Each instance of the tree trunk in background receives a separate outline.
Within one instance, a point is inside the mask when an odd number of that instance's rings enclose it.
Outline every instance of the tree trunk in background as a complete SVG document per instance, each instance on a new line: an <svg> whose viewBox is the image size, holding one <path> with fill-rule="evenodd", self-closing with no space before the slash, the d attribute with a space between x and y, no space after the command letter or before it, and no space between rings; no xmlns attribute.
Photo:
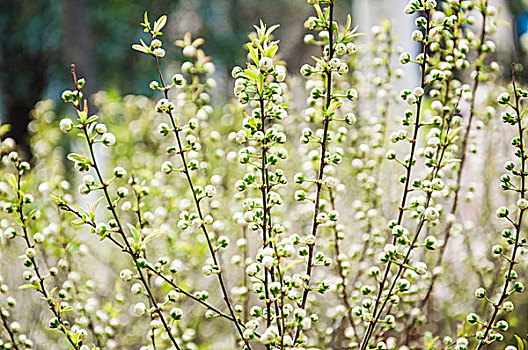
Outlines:
<svg viewBox="0 0 528 350"><path fill-rule="evenodd" d="M61 0L61 21L63 37L63 43L62 47L63 53L63 61L66 62L64 69L69 69L69 65L73 63L76 67L77 76L85 78L87 82L83 90L85 97L88 97L95 92L98 84L95 67L93 60L93 46L91 32L86 10L86 0Z"/></svg>
<svg viewBox="0 0 528 350"><path fill-rule="evenodd" d="M36 102L43 98L50 81L50 68L59 66L60 72L69 72L69 63L76 63L78 76L86 78L85 96L89 96L94 91L97 84L92 56L92 43L84 0L62 0L58 3L50 0L29 1L9 0L0 0L0 29L2 36L0 43L0 85L3 108L2 122L12 125L9 136L14 138L21 149L29 157L30 153L27 141L27 126L30 120L29 115ZM61 31L56 30L54 19L58 5L60 5ZM72 87L71 83L63 88ZM69 73L59 75L69 76Z"/></svg>
<svg viewBox="0 0 528 350"><path fill-rule="evenodd" d="M30 156L27 141L27 125L29 121L29 114L34 105L42 96L47 85L47 72L52 56L41 46L34 46L28 51L28 43L22 32L29 23L22 23L28 19L27 13L45 13L47 9L47 3L36 3L30 4L20 1L7 1L1 2L0 11L3 15L0 27L2 34L2 40L0 40L0 88L2 93L3 111L2 122L11 125L11 130L7 136L14 138L22 151ZM34 33L34 37L38 37L44 33Z"/></svg>

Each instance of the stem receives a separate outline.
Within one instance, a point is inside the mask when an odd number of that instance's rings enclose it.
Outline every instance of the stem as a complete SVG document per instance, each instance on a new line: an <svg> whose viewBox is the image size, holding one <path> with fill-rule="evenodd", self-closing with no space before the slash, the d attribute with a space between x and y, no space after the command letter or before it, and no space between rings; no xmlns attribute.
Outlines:
<svg viewBox="0 0 528 350"><path fill-rule="evenodd" d="M207 241L209 250L214 263L218 268L218 272L217 274L223 297L233 320L237 320L234 310L230 301L225 283L223 279L222 270L220 267L215 251L213 247L205 224L203 223L204 219L199 201L195 192L193 184L188 167L186 158L182 146L179 128L170 109L166 113L170 120L172 125L174 134L178 145L179 153L184 169L184 173L191 191L193 195L193 199L200 219L202 220L201 228ZM238 322L234 321L235 326L241 338L247 347L251 349L249 342L245 338L242 330ZM155 60L158 73L162 86L165 87L164 81L159 62L158 57L153 55ZM168 90L164 88L163 90L165 98L168 100Z"/></svg>
<svg viewBox="0 0 528 350"><path fill-rule="evenodd" d="M510 276L513 269L517 263L516 259L519 246L520 234L524 213L526 209L520 209L519 212L517 221L514 225L515 231L515 240L513 250L509 259L509 265L502 293L497 303L493 303L494 311L486 326L483 336L475 350L479 350L483 348L488 344L487 337L491 329L501 307L506 298L509 296L508 288L510 283ZM512 63L512 83L515 96L515 104L514 109L516 113L518 130L520 141L519 150L520 148L521 170L520 175L521 181L520 196L521 200L525 198L526 187L525 184L526 178L525 166L526 156L524 147L522 122L521 118L520 103L515 81L515 67Z"/></svg>
<svg viewBox="0 0 528 350"><path fill-rule="evenodd" d="M137 190L135 185L137 180L133 174L131 175L132 183L132 189L133 189L137 207L135 211L136 215L138 219L138 223L141 229L145 228L145 224L143 220L140 207L141 201L141 194ZM155 328L151 327L151 332L150 336L153 347L153 350L156 350L155 332ZM151 280L151 274L148 274L146 283L150 286ZM149 300L149 304L151 308L157 305L152 304L151 300ZM154 315L151 314L151 320L154 320ZM146 259L146 250L144 253Z"/></svg>
<svg viewBox="0 0 528 350"><path fill-rule="evenodd" d="M0 317L2 320L2 324L8 334L12 344L15 350L19 350L14 334L7 320L7 318L5 318L2 316L0 316ZM1 307L0 310L0 315L3 315L4 310Z"/></svg>
<svg viewBox="0 0 528 350"><path fill-rule="evenodd" d="M58 328L65 336L73 348L77 350L81 349L74 341L69 333L70 333L65 324L61 316L60 310L53 302L49 295L44 283L44 279L41 275L35 258L28 258L32 264L32 268L35 273L39 283L38 290L42 295L43 299L47 302L50 309L58 321L60 326ZM23 201L21 187L21 172L17 164L17 212L23 231L23 235L27 248L31 248L34 246L29 239L28 227L23 210Z"/></svg>
<svg viewBox="0 0 528 350"><path fill-rule="evenodd" d="M272 226L270 209L268 206L267 200L268 194L271 189L269 181L269 176L267 160L267 155L268 147L265 143L265 137L262 142L262 154L261 171L262 183L261 188L263 207L263 218L262 231L263 247L271 246L277 256L279 257L276 246L271 239L267 242L271 235L268 233ZM271 326L271 306L272 302L269 293L269 277L273 283L275 281L274 268L269 269L265 268L265 279L264 284L266 300L267 318L267 327ZM265 123L266 122L264 100L264 96L259 96L259 101L261 116L261 120L262 126L260 130L264 135L266 134ZM282 323L277 322L279 333L281 337L281 349L284 341L285 329L284 317L281 317ZM280 266L277 266L279 281L281 288L281 306L284 305L283 282ZM274 304L277 318L282 312L282 307L280 309L276 298L273 303ZM267 343L266 348L271 350L271 345Z"/></svg>
<svg viewBox="0 0 528 350"><path fill-rule="evenodd" d="M154 274L160 277L178 292L184 295L190 299L201 304L208 309L214 312L219 316L227 319L232 322L238 322L230 316L222 312L213 306L202 300L194 296L190 293L178 286L173 280L154 268L152 265L148 264L145 268ZM109 234L106 238L110 240L114 244L118 247L124 252L133 256L133 252L123 245L110 235ZM82 219L83 217L81 213L70 207L66 204L64 204L65 210L70 212L77 216L78 218ZM95 228L97 223L91 221L85 223ZM244 326L239 320L240 326Z"/></svg>
<svg viewBox="0 0 528 350"><path fill-rule="evenodd" d="M133 252L125 233L112 201L108 192L108 185L103 178L98 165L96 159L93 147L94 143L88 132L88 124L82 124L82 130L87 142L92 163L92 167L94 168L109 209L117 224L118 231L122 238L127 249L131 252L131 256L136 269L138 272L139 277L147 293L147 297L152 304L162 323L171 341L176 349L180 350L180 347L171 333L170 328L165 319L161 310L158 306L147 280L144 275L141 267L138 262L139 252ZM72 72L75 86L78 87L75 71L75 68L72 64ZM82 112L81 103L74 106L80 112ZM88 116L88 111L84 111Z"/></svg>
<svg viewBox="0 0 528 350"><path fill-rule="evenodd" d="M316 237L317 236L318 226L317 217L319 213L320 200L321 196L324 171L326 164L326 155L328 139L328 133L331 117L325 115L323 123L323 138L321 142L321 156L320 163L316 185L316 197L314 203L314 213L311 234ZM304 310L310 289L310 282L312 270L312 263L315 247L315 243L308 245L308 257L306 269L306 273L309 278L307 285L304 289L300 306ZM333 41L334 33L333 28L334 2L330 0L329 5L330 9L329 14L329 23L327 28L329 35L329 53L328 60L332 59L334 54ZM326 75L326 99L324 112L326 113L332 101L332 71L330 68L326 68L324 72ZM297 326L294 339L294 345L297 341L301 331L300 326Z"/></svg>
<svg viewBox="0 0 528 350"><path fill-rule="evenodd" d="M108 184L105 183L98 166L96 160L93 148L93 144L88 133L86 125L83 125L83 132L86 137L92 162L101 186L109 208L117 224L118 230L128 250L133 252L122 227L122 225L116 212L108 191ZM171 341L177 350L181 349L171 333L170 328L165 319L161 310L157 305L157 303L149 285L138 262L139 252L135 252L131 254L132 258L140 279L147 293L147 297L152 304L162 323Z"/></svg>
<svg viewBox="0 0 528 350"><path fill-rule="evenodd" d="M459 201L460 188L462 180L462 176L467 154L467 146L474 116L475 114L475 106L476 96L480 81L480 76L482 60L482 44L478 48L478 59L476 69L475 68L476 74L472 90L472 98L470 106L470 110L468 124L466 125L464 137L462 142L460 154L461 154L459 168L456 175L456 185L455 196L451 207L450 214L454 215L456 213ZM449 241L452 224L450 223L446 227L445 232L444 243L441 248L435 266L441 266L448 241ZM430 296L433 290L438 275L433 275L431 281L430 285L425 297L422 302L422 306L427 305ZM483 24L480 35L480 42L483 43L485 39L486 29L486 12L482 11L483 20ZM483 280L480 274L480 279Z"/></svg>
<svg viewBox="0 0 528 350"><path fill-rule="evenodd" d="M407 165L406 179L398 216L397 225L400 225L403 219L407 198L409 191L409 187L411 175L411 171L413 167L414 157L419 129L421 125L420 120L423 95L418 98L417 104L415 125L413 137L411 144L409 163ZM430 19L430 12L426 10L425 14L427 19L427 23L425 35L427 41L423 46L423 60L421 64L421 82L420 87L425 88L425 81L427 62L427 53L429 45ZM373 309L372 315L376 315L384 288L392 263L390 260L387 264L383 277L379 285L379 289ZM378 317L370 321L364 336L360 349L365 350L367 347L374 328L379 318ZM396 241L396 238L393 239L393 245Z"/></svg>
<svg viewBox="0 0 528 350"><path fill-rule="evenodd" d="M336 265L339 275L342 280L341 290L342 292L341 297L347 311L346 313L346 317L350 324L354 332L354 338L357 342L357 334L356 325L353 318L352 313L352 308L349 302L349 298L347 290L348 285L345 273L343 268L341 259L339 258L340 252L339 242L338 231L335 225L333 225L334 237L334 247L336 254ZM335 204L335 199L332 190L329 190L331 206L334 211L336 207Z"/></svg>
<svg viewBox="0 0 528 350"><path fill-rule="evenodd" d="M268 215L267 196L269 188L268 175L266 160L267 154L267 147L264 143L265 137L262 146L261 174L262 180L261 190L263 207L262 237L264 248L268 246L267 238L268 239L267 231L268 229ZM266 324L269 328L271 324L271 302L269 294L269 280L268 280L270 271L265 267L265 279L264 284L266 300L267 317ZM259 96L259 102L260 106L262 127L260 130L265 136L265 116L264 101L262 96ZM266 347L270 349L269 343Z"/></svg>

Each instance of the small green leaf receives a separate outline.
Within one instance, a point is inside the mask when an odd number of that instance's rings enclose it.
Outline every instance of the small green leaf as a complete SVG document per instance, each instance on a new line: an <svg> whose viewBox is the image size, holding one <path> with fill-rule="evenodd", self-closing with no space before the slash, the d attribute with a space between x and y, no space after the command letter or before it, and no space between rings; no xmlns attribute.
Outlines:
<svg viewBox="0 0 528 350"><path fill-rule="evenodd" d="M134 50L139 51L145 53L149 53L149 50L141 45L137 44L133 44L132 47Z"/></svg>
<svg viewBox="0 0 528 350"><path fill-rule="evenodd" d="M18 289L20 290L25 289L37 289L34 285L30 284L25 284L20 286L19 287Z"/></svg>
<svg viewBox="0 0 528 350"><path fill-rule="evenodd" d="M0 126L0 136L2 136L10 130L11 128L9 124L4 124Z"/></svg>
<svg viewBox="0 0 528 350"><path fill-rule="evenodd" d="M315 60L315 61L321 65L321 67L326 67L326 63L321 59L314 56L311 57Z"/></svg>
<svg viewBox="0 0 528 350"><path fill-rule="evenodd" d="M30 211L26 216L28 219L32 220L34 219L36 214L39 211L36 209L34 209Z"/></svg>
<svg viewBox="0 0 528 350"><path fill-rule="evenodd" d="M161 34L160 30L161 31L165 25L167 21L167 16L165 15L163 15L155 22L153 31L156 33L157 33Z"/></svg>
<svg viewBox="0 0 528 350"><path fill-rule="evenodd" d="M161 231L154 231L149 234L143 239L142 244L144 246L146 246L147 243L157 236L163 232Z"/></svg>
<svg viewBox="0 0 528 350"><path fill-rule="evenodd" d="M258 84L257 88L259 93L263 93L262 92L264 88L264 81L265 77L264 74L259 74L258 77Z"/></svg>
<svg viewBox="0 0 528 350"><path fill-rule="evenodd" d="M258 54L254 47L250 45L248 45L248 50L249 48L250 55L255 64L258 66L259 62Z"/></svg>
<svg viewBox="0 0 528 350"><path fill-rule="evenodd" d="M284 271L286 271L291 268L297 264L301 263L305 260L302 260L298 259L300 260L295 260L291 262L285 267Z"/></svg>
<svg viewBox="0 0 528 350"><path fill-rule="evenodd" d="M192 43L191 45L195 47L196 48L197 48L203 44L205 43L205 39L201 38L196 38Z"/></svg>
<svg viewBox="0 0 528 350"><path fill-rule="evenodd" d="M132 225L128 223L127 224L127 225L129 228L136 244L139 243L140 239L140 235L137 229Z"/></svg>
<svg viewBox="0 0 528 350"><path fill-rule="evenodd" d="M265 56L271 58L273 58L278 49L278 46L276 45L272 46L270 46L266 51L264 55Z"/></svg>
<svg viewBox="0 0 528 350"><path fill-rule="evenodd" d="M319 19L324 20L324 16L320 7L317 3L315 6L314 4L314 7L319 17Z"/></svg>
<svg viewBox="0 0 528 350"><path fill-rule="evenodd" d="M61 312L66 312L75 310L72 308L74 307L68 306L63 308L62 307Z"/></svg>
<svg viewBox="0 0 528 350"><path fill-rule="evenodd" d="M327 111L327 114L329 114L333 112L335 110L341 106L342 102L340 101L333 101L329 107Z"/></svg>
<svg viewBox="0 0 528 350"><path fill-rule="evenodd" d="M351 17L349 13L347 16L347 20L344 32L347 33L349 31L351 24Z"/></svg>
<svg viewBox="0 0 528 350"><path fill-rule="evenodd" d="M72 160L70 161L75 161L84 163L88 161L88 159L84 156L74 153L70 153L69 155L68 153L67 159Z"/></svg>
<svg viewBox="0 0 528 350"><path fill-rule="evenodd" d="M79 345L79 343L82 339L80 337L80 333L74 333L71 337L73 343L77 345Z"/></svg>
<svg viewBox="0 0 528 350"><path fill-rule="evenodd" d="M80 219L76 219L72 221L71 224L76 227L80 227L80 226L84 225L84 221Z"/></svg>
<svg viewBox="0 0 528 350"><path fill-rule="evenodd" d="M525 344L523 340L519 337L516 335L513 336L516 338L518 345L518 350L525 350Z"/></svg>
<svg viewBox="0 0 528 350"><path fill-rule="evenodd" d="M459 127L455 129L450 133L449 138L450 142L451 141L455 138L462 128L463 127Z"/></svg>
<svg viewBox="0 0 528 350"><path fill-rule="evenodd" d="M264 54L264 50L259 41L256 39L250 36L249 37L257 47L262 54Z"/></svg>
<svg viewBox="0 0 528 350"><path fill-rule="evenodd" d="M92 115L92 116L88 118L87 123L90 123L98 119L99 117L96 115Z"/></svg>
<svg viewBox="0 0 528 350"><path fill-rule="evenodd" d="M272 34L272 32L276 30L276 29L280 27L280 26L281 25L277 24L272 26L267 30L266 35L268 36Z"/></svg>
<svg viewBox="0 0 528 350"><path fill-rule="evenodd" d="M257 77L257 74L256 73L249 69L245 69L244 72L251 80L256 81Z"/></svg>
<svg viewBox="0 0 528 350"><path fill-rule="evenodd" d="M17 180L15 176L16 175L11 174L7 174L7 181L9 185L16 189L18 186Z"/></svg>

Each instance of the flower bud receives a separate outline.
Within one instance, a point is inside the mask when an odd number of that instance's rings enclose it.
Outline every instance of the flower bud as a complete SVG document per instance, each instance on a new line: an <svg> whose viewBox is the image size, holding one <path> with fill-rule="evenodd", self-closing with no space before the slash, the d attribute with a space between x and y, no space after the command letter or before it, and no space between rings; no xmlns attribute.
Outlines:
<svg viewBox="0 0 528 350"><path fill-rule="evenodd" d="M69 118L65 118L61 120L59 126L61 131L64 132L69 132L73 127L73 123L71 119Z"/></svg>

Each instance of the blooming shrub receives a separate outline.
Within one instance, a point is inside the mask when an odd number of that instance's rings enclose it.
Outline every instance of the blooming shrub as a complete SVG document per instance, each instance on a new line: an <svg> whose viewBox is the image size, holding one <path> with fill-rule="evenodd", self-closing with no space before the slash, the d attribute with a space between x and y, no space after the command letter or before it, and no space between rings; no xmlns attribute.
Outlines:
<svg viewBox="0 0 528 350"><path fill-rule="evenodd" d="M334 21L334 0L308 0L315 12L306 21L305 43L318 47L320 55L301 67L302 82L290 78L274 33L278 25L257 24L247 43L247 65L233 67L234 98L223 106L216 105L209 94L216 87L214 64L201 47L205 40L187 35L176 43L186 57L178 73L167 79L163 38L166 15L151 23L146 12L142 26L148 38L131 46L153 62L158 74L150 84L156 98L98 93L91 99L98 114L93 114L82 92L85 81L72 70L74 88L63 92L62 99L73 107L72 117L58 118L52 101L42 101L36 106L29 129L34 157L31 165L18 154L11 139L2 141L2 277L0 307L3 329L0 348L7 349L336 349L522 349L527 323L522 311L528 304L522 297L527 243L523 218L528 206L526 195L525 92L515 80L515 66L510 83L502 81L499 72L511 69L494 62L496 9L485 1L410 0L404 12L416 16L412 38L422 48L417 57L396 47L390 21L372 28L370 41L361 38L349 15L345 24ZM399 64L416 66L419 76L417 86L397 92L395 86L404 74Z"/></svg>

